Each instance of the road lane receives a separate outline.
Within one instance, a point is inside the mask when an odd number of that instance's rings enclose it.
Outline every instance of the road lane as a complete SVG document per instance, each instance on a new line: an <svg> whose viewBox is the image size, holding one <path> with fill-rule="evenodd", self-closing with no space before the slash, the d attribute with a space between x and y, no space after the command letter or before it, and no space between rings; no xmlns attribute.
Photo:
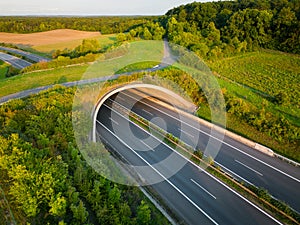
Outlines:
<svg viewBox="0 0 300 225"><path fill-rule="evenodd" d="M214 161L226 171L235 177L258 187L265 188L276 198L284 201L288 204L295 210L300 212L300 198L294 196L299 196L300 184L300 169L286 163L276 158L269 157L251 148L228 137L225 137L220 151ZM155 117L161 117L167 124L167 131L171 133L176 137L180 137L180 131L183 131L182 140L186 143L197 145L197 148L202 150L206 148L210 136L210 129L202 125L200 131L194 128L196 121L186 117L168 109L158 104L147 99L142 99L141 102L135 94L127 92L120 92L116 100L124 106L129 105L135 105L131 110L146 119L150 121ZM256 173L248 168L260 170ZM182 126L180 119L184 121L184 126ZM151 112L152 116L144 111ZM119 96L125 100L119 100ZM244 165L236 162L243 162ZM155 124L159 126L161 124Z"/></svg>
<svg viewBox="0 0 300 225"><path fill-rule="evenodd" d="M274 220L251 204L222 183L218 181L209 174L203 171L195 165L187 161L177 153L177 159L185 162L183 168L169 179L152 186L176 213L188 224L277 224ZM124 129L129 122L120 113L112 111L104 105L100 110L97 118L104 126L97 126L97 130L101 135L105 135L107 140L110 140L110 145L116 144L116 137L107 131L117 132L119 138L129 147L124 151L120 146L114 148L121 151L122 155L126 157L127 152L133 150L163 175L167 177L172 170L175 162L157 164L157 163L175 152L154 138L152 137L153 145L156 146L155 151L144 151L149 148L141 142L135 141L137 135L143 140L149 138L149 134L135 125L130 126L131 133ZM116 127L114 123L110 121L110 117L117 121L119 125ZM190 180L192 179L206 190L206 192L197 185ZM148 173L144 173L143 176L146 180L148 177ZM216 199L207 194L208 191L217 198ZM130 162L135 166L136 162ZM167 182L171 188L164 183Z"/></svg>
<svg viewBox="0 0 300 225"><path fill-rule="evenodd" d="M22 56L26 57L26 58L31 60L35 62L40 62L44 61L47 62L51 60L49 59L44 57L28 52L17 49L5 47L0 46L0 50L6 51L7 52L16 54Z"/></svg>
<svg viewBox="0 0 300 225"><path fill-rule="evenodd" d="M18 69L22 69L28 66L33 65L31 63L17 57L4 53L0 52L0 60L4 61L10 64L14 67Z"/></svg>

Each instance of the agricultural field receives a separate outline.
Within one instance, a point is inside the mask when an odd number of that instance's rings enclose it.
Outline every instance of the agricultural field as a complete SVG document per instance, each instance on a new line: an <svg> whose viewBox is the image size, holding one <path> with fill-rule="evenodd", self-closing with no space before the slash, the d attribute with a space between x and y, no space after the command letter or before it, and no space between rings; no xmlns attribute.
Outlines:
<svg viewBox="0 0 300 225"><path fill-rule="evenodd" d="M267 146L281 154L299 161L299 147L296 136L299 131L300 123L299 117L300 113L299 96L300 98L300 57L296 55L284 53L278 51L262 50L260 51L241 54L236 56L207 62L213 72L217 78L220 86L227 97L226 102L235 108L227 113L227 129ZM210 116L210 110L203 107L201 112L199 112L199 116L209 120ZM276 100L278 93L282 93L283 101L279 104ZM265 122L265 125L258 125ZM282 121L284 124L279 125Z"/></svg>
<svg viewBox="0 0 300 225"><path fill-rule="evenodd" d="M102 45L106 45L114 43L116 39L114 34L102 35L98 32L94 32L80 31L68 29L59 29L57 30L49 31L37 33L25 34L6 33L2 32L0 34L0 43L9 43L17 45L23 48L29 48L36 51L45 52L50 52L54 50L64 50L65 48L72 49L80 45L83 39L95 39L99 40Z"/></svg>
<svg viewBox="0 0 300 225"><path fill-rule="evenodd" d="M264 50L259 52L247 53L237 56L214 61L209 63L210 68L221 76L229 79L251 89L253 92L260 93L263 95L273 97L280 92L284 92L287 96L289 103L299 109L300 108L300 104L298 100L300 97L300 57L297 55L290 54L277 51Z"/></svg>
<svg viewBox="0 0 300 225"><path fill-rule="evenodd" d="M247 53L235 57L227 58L208 63L213 72L220 78L220 85L238 97L242 98L246 101L250 102L260 108L263 106L268 108L272 112L278 114L282 114L291 121L291 122L300 126L298 114L300 114L300 105L299 101L300 95L300 57L297 55L288 54L277 51L264 50L259 52ZM276 104L272 104L272 99L280 92L285 94L286 98L284 103L280 105Z"/></svg>

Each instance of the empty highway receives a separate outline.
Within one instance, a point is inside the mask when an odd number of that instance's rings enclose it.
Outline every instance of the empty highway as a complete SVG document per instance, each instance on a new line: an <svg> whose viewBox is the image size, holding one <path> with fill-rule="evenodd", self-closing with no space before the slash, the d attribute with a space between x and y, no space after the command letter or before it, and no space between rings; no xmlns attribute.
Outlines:
<svg viewBox="0 0 300 225"><path fill-rule="evenodd" d="M230 225L239 224L280 224L279 222L264 212L234 191L194 164L188 161L180 155L176 153L172 160L161 164L158 163L174 153L172 149L158 140L142 129L131 122L119 112L112 109L106 104L100 108L97 118L97 132L104 143L109 143L110 147L114 149L132 165L139 166L149 166L148 170L139 172L142 177L149 182L161 179L161 182L151 185L164 201L179 217L183 221L187 224L226 224ZM167 178L178 164L184 165L183 168L168 179ZM130 131L126 130L130 122ZM140 140L136 142L136 137ZM117 134L114 132L118 130Z"/></svg>
<svg viewBox="0 0 300 225"><path fill-rule="evenodd" d="M225 136L224 140L215 139L215 141L220 141L222 144L219 152L215 159L215 163L234 177L245 182L265 189L276 198L285 202L295 210L300 212L300 197L299 193L300 187L300 169L280 160L280 159L268 156L241 143L229 137ZM211 136L210 129L202 124L198 126L202 129L199 129L195 126L196 120L181 114L179 119L179 113L147 99L140 100L141 97L130 91L125 91L118 94L116 99L121 106L125 107L129 105L135 105L130 110L151 122L155 118L161 118L167 123L167 132L171 133L175 136L179 138L181 133L181 140L188 144L196 146L199 149L204 150ZM157 125L163 128L162 123L157 123Z"/></svg>
<svg viewBox="0 0 300 225"><path fill-rule="evenodd" d="M16 54L22 56L26 57L28 59L32 60L33 62L50 61L50 59L44 57L28 52L17 49L5 47L0 46L0 50L6 51L7 52Z"/></svg>
<svg viewBox="0 0 300 225"><path fill-rule="evenodd" d="M18 69L22 69L28 66L29 66L33 64L29 62L14 56L4 53L0 52L0 60L1 60L8 63L12 66Z"/></svg>

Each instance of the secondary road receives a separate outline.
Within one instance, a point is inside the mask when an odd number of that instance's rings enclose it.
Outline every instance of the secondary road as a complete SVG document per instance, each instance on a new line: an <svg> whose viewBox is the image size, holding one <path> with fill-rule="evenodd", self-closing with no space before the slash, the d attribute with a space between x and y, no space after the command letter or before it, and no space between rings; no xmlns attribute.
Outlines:
<svg viewBox="0 0 300 225"><path fill-rule="evenodd" d="M229 137L225 136L224 140L220 140L212 138L210 128L204 126L203 124L196 126L197 120L182 114L179 116L178 111L171 110L155 102L148 99L141 99L141 96L128 90L119 93L117 98L111 96L111 100L119 101L117 103L126 108L129 105L134 105L130 110L134 112L149 121L160 121L156 118L160 118L167 123L167 132L171 133L186 143L195 146L199 149L204 150L210 138L214 140L222 143L220 151L215 159L215 163L234 177L248 183L268 190L271 195L287 203L295 210L300 212L300 168L296 167L284 162L277 158L270 157L251 148ZM164 129L163 123L156 123L156 125Z"/></svg>
<svg viewBox="0 0 300 225"><path fill-rule="evenodd" d="M32 65L33 64L29 62L14 56L4 53L0 52L0 60L4 61L10 64L14 67L18 69L22 69L28 66Z"/></svg>
<svg viewBox="0 0 300 225"><path fill-rule="evenodd" d="M47 61L46 62L50 61L50 59L44 57L31 53L17 49L5 47L0 46L0 50L6 51L7 52L16 54L22 56L26 57L26 58L31 60L35 62Z"/></svg>
<svg viewBox="0 0 300 225"><path fill-rule="evenodd" d="M183 221L187 224L226 224L231 225L238 224L280 224L280 223L218 180L211 175L176 153L172 160L161 164L157 163L174 153L173 150L127 119L118 111L112 109L106 104L100 108L97 120L97 131L101 139L105 141L132 165L141 166L148 166L149 168L144 171L140 171L140 175L148 181L155 181L155 179L161 179L164 181L151 185L164 201L179 217ZM185 165L181 170L168 179L167 178L177 164ZM130 122L130 133L126 128ZM135 141L137 136L141 141ZM117 136L114 132L118 129Z"/></svg>

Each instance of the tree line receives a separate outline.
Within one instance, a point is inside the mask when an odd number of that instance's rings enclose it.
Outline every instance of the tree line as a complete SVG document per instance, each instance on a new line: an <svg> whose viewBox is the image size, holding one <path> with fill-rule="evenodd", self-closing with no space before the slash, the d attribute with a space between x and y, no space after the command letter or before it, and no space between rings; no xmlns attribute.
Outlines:
<svg viewBox="0 0 300 225"><path fill-rule="evenodd" d="M10 16L2 16L0 19L0 32L23 33L43 32L58 29L70 29L88 31L98 31L104 34L108 34L124 32L131 28L144 23L157 17L147 16L122 16L82 17L32 17L18 16L14 17Z"/></svg>

